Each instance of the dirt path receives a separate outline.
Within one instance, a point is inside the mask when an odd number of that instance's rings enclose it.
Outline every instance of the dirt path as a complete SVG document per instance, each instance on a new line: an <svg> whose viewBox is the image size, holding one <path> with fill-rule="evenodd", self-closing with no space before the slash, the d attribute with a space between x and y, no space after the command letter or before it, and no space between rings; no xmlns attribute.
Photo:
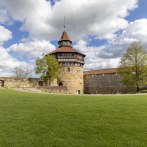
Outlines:
<svg viewBox="0 0 147 147"><path fill-rule="evenodd" d="M73 94L67 94L53 93L46 92L36 88L14 88L15 91L23 92L27 92L31 93L29 92L34 93L47 94L51 94L64 95L75 95ZM80 95L74 94L77 96L120 96L135 95L147 95L147 93L139 93L137 94L84 94Z"/></svg>
<svg viewBox="0 0 147 147"><path fill-rule="evenodd" d="M36 88L14 88L15 91L23 92L27 92L38 93L47 94L51 94L47 92L45 92Z"/></svg>

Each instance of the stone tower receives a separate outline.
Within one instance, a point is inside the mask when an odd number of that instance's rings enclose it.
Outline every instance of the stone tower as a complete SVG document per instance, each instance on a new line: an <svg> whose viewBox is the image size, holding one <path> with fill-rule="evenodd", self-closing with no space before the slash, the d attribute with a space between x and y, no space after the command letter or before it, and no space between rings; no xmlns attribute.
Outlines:
<svg viewBox="0 0 147 147"><path fill-rule="evenodd" d="M61 37L60 41L58 41L59 46L60 47L48 54L50 55L57 59L60 64L61 62L61 66L62 65L59 77L57 81L59 86L67 86L67 93L74 94L83 94L83 87L84 89L83 82L83 71L84 59L85 55L76 50L72 48L72 42L69 37L66 31L64 31Z"/></svg>

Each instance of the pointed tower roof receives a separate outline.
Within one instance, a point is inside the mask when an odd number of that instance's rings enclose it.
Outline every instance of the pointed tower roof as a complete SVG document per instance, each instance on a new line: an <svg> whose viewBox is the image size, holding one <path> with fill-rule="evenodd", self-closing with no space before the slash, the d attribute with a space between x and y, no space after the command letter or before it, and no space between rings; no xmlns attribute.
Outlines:
<svg viewBox="0 0 147 147"><path fill-rule="evenodd" d="M69 37L69 36L66 31L64 31L60 39L60 41L66 40L71 41Z"/></svg>
<svg viewBox="0 0 147 147"><path fill-rule="evenodd" d="M77 53L82 55L85 56L84 54L79 51L75 50L77 49L72 48L72 42L69 37L66 31L65 30L62 34L62 35L59 41L58 42L59 46L60 47L55 50L49 53L49 55L56 53L62 53L60 52L65 53Z"/></svg>

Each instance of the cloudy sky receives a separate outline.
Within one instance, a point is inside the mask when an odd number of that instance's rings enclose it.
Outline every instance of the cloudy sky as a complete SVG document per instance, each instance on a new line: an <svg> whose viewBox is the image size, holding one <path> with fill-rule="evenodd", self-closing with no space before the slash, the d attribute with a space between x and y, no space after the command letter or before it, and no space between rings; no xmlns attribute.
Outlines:
<svg viewBox="0 0 147 147"><path fill-rule="evenodd" d="M63 31L64 21L64 15L66 18L66 30L73 42L73 47L86 54L84 70L113 68L118 66L120 58L132 41L141 41L144 47L147 48L147 0L52 0L48 1L44 0L0 0L0 76L11 76L12 72L15 67L25 67L33 69L37 58L46 54L58 47L57 41L59 40Z"/></svg>

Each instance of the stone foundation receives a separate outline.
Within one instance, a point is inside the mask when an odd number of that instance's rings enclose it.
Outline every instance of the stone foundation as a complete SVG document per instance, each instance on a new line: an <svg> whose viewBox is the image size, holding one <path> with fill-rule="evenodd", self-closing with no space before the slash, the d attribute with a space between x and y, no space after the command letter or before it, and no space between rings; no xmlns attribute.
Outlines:
<svg viewBox="0 0 147 147"><path fill-rule="evenodd" d="M67 92L67 87L65 86L45 86L41 87L43 86L38 86L37 88L42 90L46 92L55 93L62 93L66 94Z"/></svg>

